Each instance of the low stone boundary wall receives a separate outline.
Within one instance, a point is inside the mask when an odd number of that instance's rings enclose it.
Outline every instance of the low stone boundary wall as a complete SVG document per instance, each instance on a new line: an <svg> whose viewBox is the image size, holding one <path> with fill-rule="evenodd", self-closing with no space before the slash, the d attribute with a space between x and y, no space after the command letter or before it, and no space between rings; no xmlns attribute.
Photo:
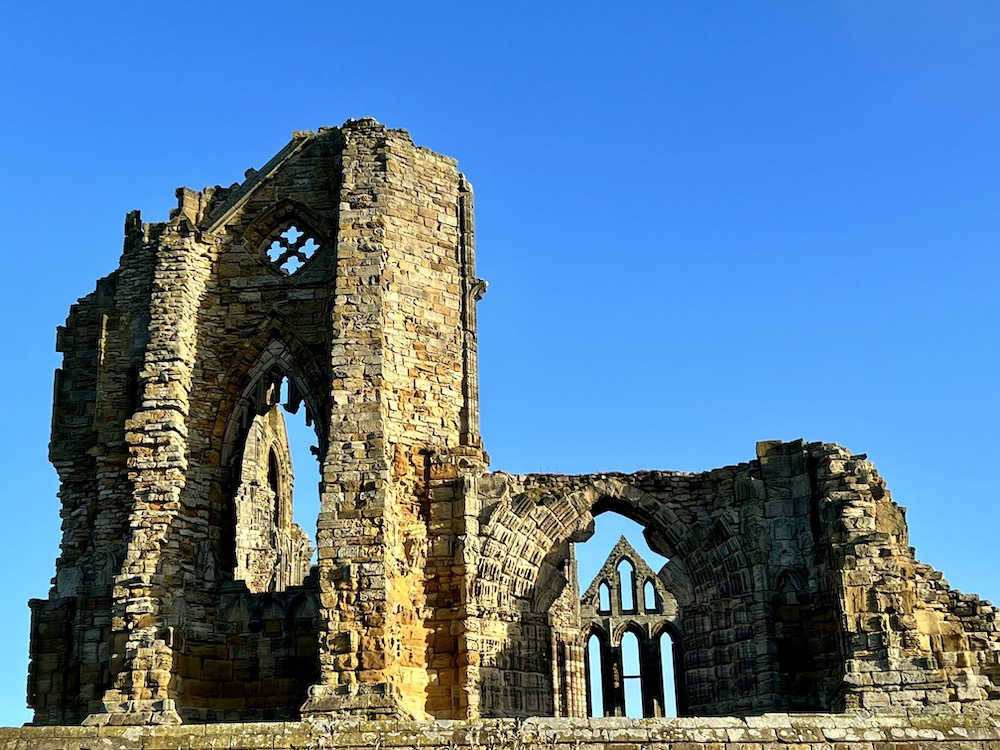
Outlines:
<svg viewBox="0 0 1000 750"><path fill-rule="evenodd" d="M412 722L344 720L139 727L26 727L0 729L0 750L246 750L266 748L325 750L384 750L397 749L456 750L650 750L921 750L925 748L1000 750L1000 716L926 715L863 718L850 715L807 715L769 714L749 718L620 719L553 719Z"/></svg>

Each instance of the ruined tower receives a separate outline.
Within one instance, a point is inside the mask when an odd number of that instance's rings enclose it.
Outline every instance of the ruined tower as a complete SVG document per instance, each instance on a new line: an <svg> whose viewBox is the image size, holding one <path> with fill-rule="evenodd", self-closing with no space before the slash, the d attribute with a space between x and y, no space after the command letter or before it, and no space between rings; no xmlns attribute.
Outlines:
<svg viewBox="0 0 1000 750"><path fill-rule="evenodd" d="M51 597L33 604L31 700L42 723L77 723L83 720L173 721L178 709L190 720L297 715L308 691L310 710L351 710L425 716L425 707L453 712L460 669L453 622L465 576L457 532L430 546L431 525L460 524L464 509L439 487L459 467L483 466L478 424L475 305L485 286L475 276L471 189L452 160L414 146L407 134L366 119L312 133L301 132L265 166L231 188L181 189L169 222L146 224L130 213L120 268L75 306L57 341L65 362L57 377L51 457L62 481L63 543ZM283 392L290 410L304 409L315 428L321 471L317 570L302 584L303 538L282 498L284 435L277 406Z"/></svg>
<svg viewBox="0 0 1000 750"><path fill-rule="evenodd" d="M181 189L169 221L148 224L129 214L120 266L74 306L57 339L64 362L56 377L51 457L61 480L63 542L49 598L33 600L29 697L37 724L167 724L337 716L436 719L586 715L603 693L606 711L621 712L626 680L642 686L644 712L661 715L664 693L656 675L622 673L620 639L632 632L651 661L673 658L681 713L736 717L775 711L984 712L1000 698L1000 612L989 603L950 589L938 572L915 560L903 514L868 458L830 443L761 441L752 460L705 472L652 471L574 476L489 474L479 432L476 307L486 285L476 277L471 189L453 160L414 146L407 133L365 119L296 135L269 163L230 188ZM654 572L623 542L582 601L573 546L592 535L596 515L617 512L641 524L650 547L670 561ZM283 414L303 412L313 428L320 473L316 544L292 520L295 487ZM631 593L603 605L599 597L620 558L632 565ZM609 681L588 691L586 649L594 637ZM674 639L670 650L653 642L665 631Z"/></svg>

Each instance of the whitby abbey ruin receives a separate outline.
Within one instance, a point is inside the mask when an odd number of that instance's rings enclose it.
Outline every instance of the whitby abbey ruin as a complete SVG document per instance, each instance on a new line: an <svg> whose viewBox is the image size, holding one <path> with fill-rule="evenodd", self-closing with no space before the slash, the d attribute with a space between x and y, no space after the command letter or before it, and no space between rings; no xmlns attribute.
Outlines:
<svg viewBox="0 0 1000 750"><path fill-rule="evenodd" d="M516 476L490 470L479 431L476 307L487 285L476 276L472 190L454 160L415 146L407 133L365 119L300 133L268 163L231 188L181 189L168 221L150 224L129 213L120 267L73 307L56 343L64 362L56 375L51 454L61 482L62 545L49 596L33 600L28 691L35 726L0 731L0 747L543 747L564 750L835 748L1000 747L1000 612L985 600L950 589L940 573L914 559L904 515L869 459L828 443L762 441L741 463L697 474L670 470L620 474ZM615 512L641 524L650 547L670 561L656 571L623 538L593 582L578 580L574 546L592 535L596 515ZM284 421L301 412L314 430L321 505L314 542L292 519L294 479ZM673 663L678 719L666 719L663 663ZM642 722L622 718L630 684L641 697ZM638 650L639 670L624 665L625 642Z"/></svg>

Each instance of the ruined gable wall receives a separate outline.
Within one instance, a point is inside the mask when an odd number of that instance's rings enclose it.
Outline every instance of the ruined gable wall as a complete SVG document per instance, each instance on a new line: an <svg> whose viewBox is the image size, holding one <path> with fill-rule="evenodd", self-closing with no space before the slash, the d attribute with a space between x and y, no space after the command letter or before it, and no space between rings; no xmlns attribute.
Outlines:
<svg viewBox="0 0 1000 750"><path fill-rule="evenodd" d="M1000 697L1000 620L996 606L951 590L936 571L917 562L910 547L903 511L893 503L883 480L865 456L853 456L838 446L827 446L817 457L817 480L831 543L831 574L835 580L846 643L845 708L879 711L897 711L919 707L926 712L951 713Z"/></svg>
<svg viewBox="0 0 1000 750"><path fill-rule="evenodd" d="M483 618L482 671L483 715L526 715L538 710L530 702L532 692L540 703L551 690L547 676L548 628L542 612L535 611L531 602L539 565L551 549L571 538L583 541L595 508L614 507L652 528L651 543L669 556L677 555L688 568L695 587L695 601L685 612L685 643L689 655L688 694L692 713L747 712L771 698L776 668L754 645L753 618L769 616L754 604L750 566L740 545L740 538L729 527L728 508L715 501L715 484L726 480L718 471L709 476L653 472L632 476L557 477L541 476L510 478L483 531L485 538L476 598ZM718 666L731 668L725 679L719 679ZM732 493L732 475L727 479Z"/></svg>
<svg viewBox="0 0 1000 750"><path fill-rule="evenodd" d="M248 596L241 582L230 583L236 563L234 547L237 521L234 503L246 430L264 403L272 372L288 373L298 388L311 394L304 407L319 424L318 446L324 449L329 395L325 358L330 339L329 309L333 293L336 191L339 144L335 133L321 139L296 138L283 153L283 170L250 171L244 184L222 192L206 191L207 208L198 218L202 238L214 247L217 260L198 309L198 350L188 434L190 460L187 474L190 542L178 562L185 569L186 621L176 672L176 700L185 720L295 717L310 681L316 679L317 617L289 616L288 597ZM311 262L293 277L284 276L271 266L263 250L273 236L294 224L314 235L321 247ZM314 581L302 595L314 601Z"/></svg>
<svg viewBox="0 0 1000 750"><path fill-rule="evenodd" d="M110 679L109 656L111 588L122 562L132 496L124 425L138 401L138 375L147 338L148 305L153 273L156 233L140 223L138 211L126 217L124 249L118 271L97 283L97 291L75 304L57 339L57 350L64 354L62 369L57 371L50 457L59 475L63 537L52 590L48 600L32 600L31 665L27 693L41 720L50 723L76 723L97 706Z"/></svg>
<svg viewBox="0 0 1000 750"><path fill-rule="evenodd" d="M931 570L916 562L907 540L905 522L870 462L835 445L761 442L755 462L694 475L663 472L575 477L494 475L492 482L482 481L485 511L474 601L481 619L477 624L482 716L531 714L527 696L537 691L539 703L552 688L546 677L548 629L533 599L546 555L569 539L585 539L592 515L607 508L621 512L642 524L652 547L672 560L659 574L668 588L686 578L681 604L683 665L679 667L690 714L744 714L770 710L903 710L920 706L929 711L952 712L996 698L1000 647L994 606L950 591Z"/></svg>
<svg viewBox="0 0 1000 750"><path fill-rule="evenodd" d="M668 570L674 565L691 586L684 592L682 648L688 712L699 714L739 714L786 708L828 710L838 700L843 666L837 629L835 599L812 509L813 494L809 460L802 442L789 444L761 444L757 461L695 475L672 472L642 472L632 475L496 477L486 512L475 600L481 615L480 668L484 715L522 715L533 711L510 685L525 685L543 701L548 690L544 655L538 665L531 661L547 651L548 628L531 602L543 559L567 540L583 540L594 513L615 509L644 525L652 547L672 560L663 577L665 586L678 583Z"/></svg>
<svg viewBox="0 0 1000 750"><path fill-rule="evenodd" d="M306 405L324 437L328 417L323 408L329 403L328 366L324 355L329 346L335 234L329 227L330 215L319 212L335 211L335 196L329 195L337 161L334 149L322 141L304 144L286 169L263 180L251 171L246 186L234 192L229 201L250 190L239 206L220 217L213 212L205 223L224 222L213 232L219 247L218 271L198 315L202 321L198 370L198 401L191 428L192 451L198 458L204 496L210 500L207 532L225 560L225 540L218 537L232 530L231 494L235 491L245 430L253 416L248 405L261 399L254 386L264 380L272 368L287 369L313 397ZM299 205L313 206L307 218L322 247L312 262L293 277L285 277L270 266L262 251L271 234L301 221ZM306 170L315 170L320 180L303 181Z"/></svg>
<svg viewBox="0 0 1000 750"><path fill-rule="evenodd" d="M320 596L322 631L316 635L321 685L347 688L347 700L366 684L389 689L385 711L396 711L395 690L413 715L451 715L462 701L455 654L465 576L452 543L453 525L463 519L462 490L452 452L461 446L480 463L470 358L471 214L471 194L451 160L414 147L406 134L365 119L315 134L300 134L267 165L230 189L178 190L178 206L167 223L145 226L148 256L145 297L136 297L141 334L131 371L135 411L116 415L122 473L117 535L127 541L108 573L121 581L112 601L87 605L114 630L99 635L111 687L97 690L74 717L119 709L168 720L176 709L190 721L252 709L230 684L241 636L251 624L223 614L220 594L240 594L231 580L236 561L234 504L243 439L276 373L292 379L317 427L324 487L319 525L320 571L310 584ZM275 272L262 254L269 241L291 223L319 239L321 251L292 277ZM53 656L45 656L41 637L34 646L48 693L67 627L64 602L38 606L58 611L45 628ZM73 339L76 380L94 378L98 356ZM103 317L86 311L77 316L86 336L107 336ZM87 385L80 414L101 404L97 388ZM77 577L81 555L72 548L59 563ZM111 395L103 403L114 409L130 399ZM78 473L93 482L89 464ZM134 296L139 287L130 281L124 288ZM430 550L428 529L438 540Z"/></svg>
<svg viewBox="0 0 1000 750"><path fill-rule="evenodd" d="M226 662L228 626L218 624L218 586L231 571L233 520L228 469L219 463L227 423L256 359L274 336L267 327L274 314L305 306L321 333L312 344L320 353L329 350L328 304L314 301L302 284L286 284L270 301L251 278L264 278L257 248L230 247L231 235L209 230L210 214L231 192L209 189L203 193L179 190L179 205L166 224L143 225L132 215L121 269L99 288L101 300L116 295L110 316L74 312L69 322L73 397L96 403L99 446L88 450L117 473L97 472L101 495L91 489L79 493L81 511L71 498L65 508L89 530L120 544L127 539L128 551L112 547L105 585L121 575L114 602L93 595L76 603L54 600L35 606L39 613L76 607L75 623L40 614L33 649L34 698L40 721L77 721L102 709L102 698L162 701L202 694L193 702L204 707L214 698L234 701L218 687L217 667L206 668L206 649L223 649L208 656ZM55 679L81 681L79 674L64 664L77 647L68 635L96 633L81 680L89 694L75 704L52 686ZM260 198L266 207L246 200L241 207L260 213L275 206L275 193L303 187L301 170ZM87 453L58 421L54 433L54 456ZM66 547L57 567L90 573L88 558L79 548ZM329 379L315 374L316 365L303 368L318 398L327 401ZM336 206L329 181L319 186L321 198ZM96 375L97 387L84 396L79 384ZM256 318L244 303L270 302ZM295 711L305 695L302 689L287 700ZM103 695L109 678L118 673L113 692ZM310 335L300 314L296 334ZM57 400L56 416L72 411ZM326 151L306 167L315 170ZM278 280L272 272L267 278L273 290ZM76 480L66 477L64 494ZM326 278L313 278L311 284L322 286ZM322 274L322 262L308 269Z"/></svg>
<svg viewBox="0 0 1000 750"><path fill-rule="evenodd" d="M303 406L318 426L317 445L324 451L328 432L330 315L335 269L336 184L339 165L339 147L334 133L322 139L297 138L290 145L297 149L278 170L249 171L246 183L231 190L224 200L217 199L203 223L213 228L212 235L219 248L218 268L199 312L200 326L197 403L191 422L191 449L199 463L200 494L209 500L206 531L225 567L232 565L231 554L224 548L233 525L231 499L239 479L237 469L246 429L263 394L255 388L274 370L285 371L310 397ZM276 234L293 224L308 231L320 244L320 249L307 266L289 278L271 266L263 250ZM313 492L312 487L300 487L300 491Z"/></svg>

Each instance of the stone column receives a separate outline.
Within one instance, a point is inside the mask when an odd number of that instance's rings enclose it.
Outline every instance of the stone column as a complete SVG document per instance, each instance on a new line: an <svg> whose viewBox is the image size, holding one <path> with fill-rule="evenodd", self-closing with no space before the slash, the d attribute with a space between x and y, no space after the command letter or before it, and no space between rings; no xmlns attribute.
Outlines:
<svg viewBox="0 0 1000 750"><path fill-rule="evenodd" d="M421 718L451 714L451 698L432 684L432 676L455 672L452 658L461 598L452 589L453 568L461 553L455 524L457 504L437 491L442 481L473 473L483 458L478 437L473 306L478 295L472 259L471 195L453 160L414 146L408 135L366 118L343 127L335 301L331 316L332 401L329 449L323 463L323 487L318 535L321 608L320 677L302 708L304 714L334 713Z"/></svg>
<svg viewBox="0 0 1000 750"><path fill-rule="evenodd" d="M486 292L487 283L475 276L475 257L473 195L472 187L462 175L459 184L459 199L458 214L461 243L461 291L463 338L463 399L460 442L464 445L481 448L479 411L478 354L477 313L476 304Z"/></svg>
<svg viewBox="0 0 1000 750"><path fill-rule="evenodd" d="M185 524L182 498L187 467L187 422L192 376L197 348L198 310L212 263L212 249L196 237L193 192L179 191L180 207L159 237L150 303L149 337L139 378L138 408L126 424L132 499L125 559L113 585L111 658L112 684L103 697L104 712L90 715L85 724L162 724L181 723L175 704L176 681L173 672L174 626L179 620L183 599L175 603L174 594L183 591L184 556L181 531Z"/></svg>
<svg viewBox="0 0 1000 750"><path fill-rule="evenodd" d="M642 638L639 642L639 651L642 692L643 713L644 717L661 717L665 715L665 704L662 661L663 657L661 652L659 639Z"/></svg>
<svg viewBox="0 0 1000 750"><path fill-rule="evenodd" d="M392 533L385 512L393 500L386 429L388 407L384 368L383 281L388 251L384 244L385 210L389 197L383 158L385 134L376 127L345 127L336 269L336 301L332 314L331 372L333 376L329 450L322 464L321 508L317 533L321 618L319 644L320 682L311 688L302 714L355 713L372 716L404 716L396 690L384 673L395 647L389 622L388 597L387 542Z"/></svg>

